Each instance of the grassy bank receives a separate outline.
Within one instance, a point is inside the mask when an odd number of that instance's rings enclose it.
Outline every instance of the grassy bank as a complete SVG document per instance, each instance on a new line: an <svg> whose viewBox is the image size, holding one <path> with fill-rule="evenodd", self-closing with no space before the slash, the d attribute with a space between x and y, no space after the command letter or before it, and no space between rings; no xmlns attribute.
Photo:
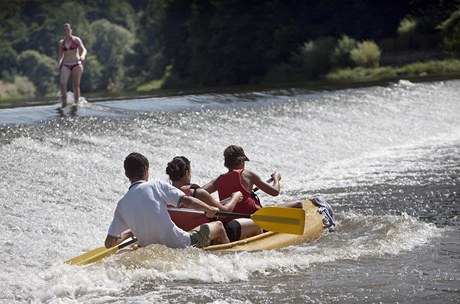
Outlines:
<svg viewBox="0 0 460 304"><path fill-rule="evenodd" d="M398 67L386 66L374 68L364 68L360 67L354 68L348 68L332 71L326 75L326 80L334 82L352 82L375 81L380 81L401 78L413 78L417 79L422 78L450 77L455 78L460 76L460 60L454 59L447 60L434 60L423 62L417 62L408 64Z"/></svg>
<svg viewBox="0 0 460 304"><path fill-rule="evenodd" d="M409 80L415 82L423 82L453 79L460 79L460 60L454 59L447 60L434 60L423 62L418 62L396 67L392 66L386 66L375 68L347 68L333 71L329 73L321 80L295 81L279 81L275 83L261 83L244 86L230 87L218 87L206 88L191 87L165 90L160 88L162 81L158 80L143 84L129 90L120 90L108 92L88 93L82 95L89 101L96 101L126 99L155 96L165 96L191 94L212 93L240 92L269 89L298 87L313 90L330 90L364 86L379 85L384 85L390 81L396 81L400 79ZM14 84L0 82L0 92L10 91L15 93L12 95L0 96L0 108L9 108L16 107L48 104L52 104L58 102L56 96L35 98L18 96L18 91L13 88Z"/></svg>

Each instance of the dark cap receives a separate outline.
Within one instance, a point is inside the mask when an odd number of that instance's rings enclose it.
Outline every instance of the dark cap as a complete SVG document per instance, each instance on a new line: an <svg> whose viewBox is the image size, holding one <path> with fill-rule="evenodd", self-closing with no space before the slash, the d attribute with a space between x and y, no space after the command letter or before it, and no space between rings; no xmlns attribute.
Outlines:
<svg viewBox="0 0 460 304"><path fill-rule="evenodd" d="M234 145L232 145L227 147L224 151L225 165L227 166L231 166L235 164L239 157L243 157L245 161L249 161L249 158L246 156L242 147Z"/></svg>
<svg viewBox="0 0 460 304"><path fill-rule="evenodd" d="M245 155L244 151L240 151L242 152L237 152L232 154L232 157L244 157L245 162L246 161L250 161L249 158Z"/></svg>

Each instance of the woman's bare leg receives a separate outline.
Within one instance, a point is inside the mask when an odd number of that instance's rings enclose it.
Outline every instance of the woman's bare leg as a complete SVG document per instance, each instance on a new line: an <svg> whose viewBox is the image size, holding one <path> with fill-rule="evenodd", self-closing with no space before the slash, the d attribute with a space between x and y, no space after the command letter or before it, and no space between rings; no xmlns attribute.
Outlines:
<svg viewBox="0 0 460 304"><path fill-rule="evenodd" d="M69 68L63 65L61 68L60 75L60 85L61 95L62 107L66 107L67 105L67 83L69 78L71 74L71 72Z"/></svg>
<svg viewBox="0 0 460 304"><path fill-rule="evenodd" d="M72 71L72 85L74 96L74 103L77 104L78 104L80 96L80 82L83 70L83 66L81 65L77 65Z"/></svg>

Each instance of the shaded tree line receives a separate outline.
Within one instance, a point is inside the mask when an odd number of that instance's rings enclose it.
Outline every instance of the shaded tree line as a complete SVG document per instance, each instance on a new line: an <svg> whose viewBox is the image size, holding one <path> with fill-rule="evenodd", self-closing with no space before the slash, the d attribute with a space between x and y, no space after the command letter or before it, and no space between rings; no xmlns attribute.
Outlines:
<svg viewBox="0 0 460 304"><path fill-rule="evenodd" d="M81 37L88 50L81 87L83 92L96 92L114 88L135 89L138 85L157 79L164 79L163 88L228 86L254 83L319 79L330 69L357 66L378 66L381 52L434 49L450 56L458 56L460 52L460 9L458 1L426 0L308 0L304 1L288 0L257 1L253 0L106 0L29 1L14 0L0 2L0 80L18 84L20 95L48 95L57 92L57 72L54 66L58 50L58 42L62 37L62 24L72 23L75 35ZM435 43L423 43L428 38Z"/></svg>

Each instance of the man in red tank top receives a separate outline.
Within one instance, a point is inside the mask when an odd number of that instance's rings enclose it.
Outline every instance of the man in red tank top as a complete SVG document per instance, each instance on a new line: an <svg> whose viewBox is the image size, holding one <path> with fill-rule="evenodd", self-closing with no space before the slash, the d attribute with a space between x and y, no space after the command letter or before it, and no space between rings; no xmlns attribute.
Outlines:
<svg viewBox="0 0 460 304"><path fill-rule="evenodd" d="M250 160L245 154L243 148L235 145L231 145L226 148L224 152L225 165L228 169L227 173L221 175L204 186L204 189L211 193L218 191L219 199L223 200L231 196L232 192L240 191L243 195L243 200L237 203L233 211L236 213L240 213L251 214L261 208L252 191L254 186L272 196L278 196L280 192L280 183L281 175L277 172L272 173L271 176L273 180L272 185L262 179L258 174L250 170L245 169L245 162Z"/></svg>

